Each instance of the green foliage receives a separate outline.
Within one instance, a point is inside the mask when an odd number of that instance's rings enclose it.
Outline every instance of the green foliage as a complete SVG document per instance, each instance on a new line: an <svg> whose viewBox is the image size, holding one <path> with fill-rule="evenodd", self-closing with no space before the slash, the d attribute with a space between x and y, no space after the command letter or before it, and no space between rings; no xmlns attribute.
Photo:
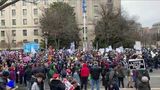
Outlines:
<svg viewBox="0 0 160 90"><path fill-rule="evenodd" d="M104 7L106 6L102 6L102 12L101 10L100 14L102 18L98 21L97 22L96 27L95 25L95 30L96 38L95 36L94 46L96 46L97 41L98 43L99 48L104 48L110 45L112 45L113 49L114 48L122 46L127 47L129 48L134 46L133 45L135 40L136 39L132 38L132 33L130 32L134 31L135 27L134 26L135 22L134 20L130 20L124 15L120 12L117 12L115 13L107 11L108 10Z"/></svg>
<svg viewBox="0 0 160 90"><path fill-rule="evenodd" d="M45 41L43 40L41 40L40 44L40 48L43 49L45 49Z"/></svg>
<svg viewBox="0 0 160 90"><path fill-rule="evenodd" d="M57 2L52 4L51 4L49 8L46 9L40 20L41 26L43 32L45 31L46 33L46 30L49 34L48 37L48 41L49 45L52 45L56 47L57 48L69 47L70 43L74 41L75 41L79 42L80 38L79 40L79 30L78 26L76 22L75 16L74 9L66 3L61 2ZM75 44L78 45L78 43Z"/></svg>

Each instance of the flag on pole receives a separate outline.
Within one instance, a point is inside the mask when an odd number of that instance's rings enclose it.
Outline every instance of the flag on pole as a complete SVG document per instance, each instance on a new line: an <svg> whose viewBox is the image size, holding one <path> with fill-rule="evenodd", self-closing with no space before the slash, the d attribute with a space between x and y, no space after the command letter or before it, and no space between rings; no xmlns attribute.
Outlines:
<svg viewBox="0 0 160 90"><path fill-rule="evenodd" d="M86 13L86 0L83 0L82 5L83 13Z"/></svg>

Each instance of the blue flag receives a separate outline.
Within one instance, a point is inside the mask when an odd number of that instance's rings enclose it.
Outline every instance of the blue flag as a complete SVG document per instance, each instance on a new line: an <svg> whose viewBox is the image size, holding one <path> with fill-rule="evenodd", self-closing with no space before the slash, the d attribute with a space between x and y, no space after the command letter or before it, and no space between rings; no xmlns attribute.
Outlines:
<svg viewBox="0 0 160 90"><path fill-rule="evenodd" d="M86 13L86 0L83 0L82 5L83 13Z"/></svg>

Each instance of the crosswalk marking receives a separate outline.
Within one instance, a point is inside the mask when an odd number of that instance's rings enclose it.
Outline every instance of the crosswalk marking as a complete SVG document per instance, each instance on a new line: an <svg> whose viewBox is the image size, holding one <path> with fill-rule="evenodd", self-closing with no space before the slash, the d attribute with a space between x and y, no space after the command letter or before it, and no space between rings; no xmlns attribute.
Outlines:
<svg viewBox="0 0 160 90"><path fill-rule="evenodd" d="M135 90L135 88L120 88L120 90ZM160 88L151 88L151 90L160 90Z"/></svg>
<svg viewBox="0 0 160 90"><path fill-rule="evenodd" d="M149 77L157 78L160 78L160 76L154 75Z"/></svg>

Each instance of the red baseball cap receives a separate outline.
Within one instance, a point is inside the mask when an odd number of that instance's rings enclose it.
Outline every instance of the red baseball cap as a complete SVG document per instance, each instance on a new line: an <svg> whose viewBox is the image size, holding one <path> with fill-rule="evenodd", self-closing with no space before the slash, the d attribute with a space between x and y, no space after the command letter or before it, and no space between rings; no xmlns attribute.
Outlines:
<svg viewBox="0 0 160 90"><path fill-rule="evenodd" d="M56 73L54 74L53 74L52 78L58 78L59 76L60 75Z"/></svg>

